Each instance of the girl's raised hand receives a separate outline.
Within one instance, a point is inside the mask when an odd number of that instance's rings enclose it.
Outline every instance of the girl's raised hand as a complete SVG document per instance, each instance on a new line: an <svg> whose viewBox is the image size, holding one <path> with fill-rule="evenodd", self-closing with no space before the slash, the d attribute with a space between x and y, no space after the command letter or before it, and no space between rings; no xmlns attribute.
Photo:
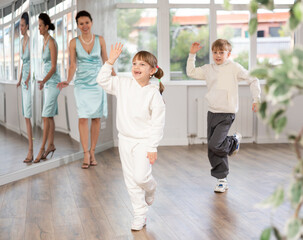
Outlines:
<svg viewBox="0 0 303 240"><path fill-rule="evenodd" d="M118 58L122 51L123 45L124 44L118 43L120 44L116 43L115 46L111 45L111 50L109 56L109 57L108 61L112 66Z"/></svg>
<svg viewBox="0 0 303 240"><path fill-rule="evenodd" d="M196 54L201 48L202 50L202 46L199 44L201 43L195 42L191 45L190 52L192 54Z"/></svg>

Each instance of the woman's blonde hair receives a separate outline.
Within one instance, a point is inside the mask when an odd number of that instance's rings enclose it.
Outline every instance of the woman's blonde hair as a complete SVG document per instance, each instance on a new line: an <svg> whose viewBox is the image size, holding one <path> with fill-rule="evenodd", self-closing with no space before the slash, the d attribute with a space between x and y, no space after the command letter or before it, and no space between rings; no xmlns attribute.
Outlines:
<svg viewBox="0 0 303 240"><path fill-rule="evenodd" d="M159 79L159 90L161 94L164 90L164 86L160 80L164 75L164 73L162 69L158 66L157 62L157 58L151 53L147 51L140 51L133 57L133 61L136 60L138 60L143 61L147 63L153 68L157 68L157 70L151 77L153 76L158 79Z"/></svg>

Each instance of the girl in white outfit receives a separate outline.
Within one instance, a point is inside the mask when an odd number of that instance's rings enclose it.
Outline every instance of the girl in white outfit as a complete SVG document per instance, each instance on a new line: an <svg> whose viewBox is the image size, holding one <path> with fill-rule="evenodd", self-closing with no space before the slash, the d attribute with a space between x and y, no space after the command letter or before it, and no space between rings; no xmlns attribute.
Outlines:
<svg viewBox="0 0 303 240"><path fill-rule="evenodd" d="M132 77L127 77L111 76L113 65L121 53L123 44L117 44L113 47L112 45L108 61L102 67L97 77L97 81L107 93L115 95L117 99L117 117L116 122L118 131L119 143L119 150L125 182L130 196L134 212L134 218L131 228L133 230L141 230L146 224L146 217L148 206L153 203L156 186L156 182L152 175L152 165L157 158L157 147L163 135L163 131L165 120L165 105L161 95L164 89L164 87L160 80L163 75L162 69L157 66L157 60L155 56L149 52L143 51L138 52L134 57L132 63ZM159 87L149 82L152 77L159 78Z"/></svg>

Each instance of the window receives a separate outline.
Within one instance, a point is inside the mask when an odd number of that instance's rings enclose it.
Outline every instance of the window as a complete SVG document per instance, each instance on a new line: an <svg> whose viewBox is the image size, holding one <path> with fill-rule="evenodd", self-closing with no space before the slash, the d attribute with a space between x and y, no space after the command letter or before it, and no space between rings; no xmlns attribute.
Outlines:
<svg viewBox="0 0 303 240"><path fill-rule="evenodd" d="M12 79L11 70L11 59L12 61L11 54L11 45L12 41L11 36L11 25L7 25L9 26L4 27L4 41L5 65L5 78L6 80L10 80Z"/></svg>
<svg viewBox="0 0 303 240"><path fill-rule="evenodd" d="M285 27L289 17L289 9L282 9L278 10L271 11L265 10L258 10L258 18L259 22L258 26L257 45L257 58L260 63L266 58L273 64L279 64L280 62L279 55L279 51L285 49L291 49L294 43L294 39L292 35L288 32Z"/></svg>
<svg viewBox="0 0 303 240"><path fill-rule="evenodd" d="M221 38L226 39L232 44L232 52L230 58L239 63L245 68L248 69L249 63L249 43L250 45L249 39L246 34L248 28L249 18L249 11L223 11L219 10L221 11L217 11L217 38Z"/></svg>
<svg viewBox="0 0 303 240"><path fill-rule="evenodd" d="M209 30L208 23L209 9L202 9L198 8L194 9L188 8L189 9L179 8L177 9L170 9L170 74L171 80L181 80L188 79L186 72L186 65L190 47L193 42L199 42L203 47L197 54L196 61L196 65L201 65L209 63Z"/></svg>
<svg viewBox="0 0 303 240"><path fill-rule="evenodd" d="M20 24L20 20L19 20L15 22L14 29L14 62L13 77L16 81L18 78L18 72L20 57Z"/></svg>
<svg viewBox="0 0 303 240"><path fill-rule="evenodd" d="M47 5L48 13L50 17L54 15L55 15L55 6L56 8L55 4L55 0L48 0Z"/></svg>
<svg viewBox="0 0 303 240"><path fill-rule="evenodd" d="M63 36L63 22L62 18L58 18L60 19L56 20L56 34L55 38L58 46L57 65L57 69L59 73L63 78L65 74L64 71L64 63L63 46Z"/></svg>
<svg viewBox="0 0 303 240"><path fill-rule="evenodd" d="M12 7L11 5L9 6L4 8L3 11L4 21L2 22L6 23L12 20Z"/></svg>
<svg viewBox="0 0 303 240"><path fill-rule="evenodd" d="M15 3L14 9L15 9L14 17L15 16L16 17L20 15L22 10L22 0L17 0Z"/></svg>
<svg viewBox="0 0 303 240"><path fill-rule="evenodd" d="M281 27L269 27L269 36L272 37L280 37L280 33L278 32L283 31Z"/></svg>
<svg viewBox="0 0 303 240"><path fill-rule="evenodd" d="M2 47L4 47L3 42L4 38L2 28L0 28L0 78L1 80L4 76L4 56L3 52L4 48Z"/></svg>
<svg viewBox="0 0 303 240"><path fill-rule="evenodd" d="M119 9L117 14L118 18L118 24L117 29L119 41L121 41L124 45L124 50L119 58L118 65L118 72L130 72L132 64L132 58L138 51L143 50L149 51L157 56L157 9Z"/></svg>
<svg viewBox="0 0 303 240"><path fill-rule="evenodd" d="M64 38L63 42L64 46L64 67L65 65L64 76L66 80L68 75L69 61L69 43L71 39L72 41L73 35L72 37L73 32L72 25L72 13L69 13L64 16Z"/></svg>

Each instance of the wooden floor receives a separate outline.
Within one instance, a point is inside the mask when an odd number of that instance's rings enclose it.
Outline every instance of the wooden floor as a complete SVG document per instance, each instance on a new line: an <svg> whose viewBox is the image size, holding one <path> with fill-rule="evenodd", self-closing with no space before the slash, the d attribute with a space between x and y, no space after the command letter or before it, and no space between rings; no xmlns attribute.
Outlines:
<svg viewBox="0 0 303 240"><path fill-rule="evenodd" d="M26 158L28 151L28 140L23 136L12 131L7 129L1 125L0 126L0 175L11 173L25 168L32 164L26 164L22 162ZM55 132L55 142L56 150L53 156L53 160L58 157L62 157L80 151L80 144L76 141L71 138L68 134L61 133L59 132ZM33 129L33 134L34 154L34 158L36 157L40 149L41 144L42 140L42 132L40 128L37 127Z"/></svg>
<svg viewBox="0 0 303 240"><path fill-rule="evenodd" d="M159 147L159 160L154 164L153 173L158 185L155 202L149 209L146 228L138 232L131 232L130 227L132 216L131 205L123 179L117 148L110 149L97 155L99 165L86 170L82 170L80 161L15 182L0 187L0 240L22 240L51 239L64 240L124 239L203 240L255 240L259 239L261 231L272 222L278 226L282 226L286 217L291 213L288 204L283 205L273 216L268 209L259 209L254 206L267 197L279 183L286 187L295 159L292 149L287 145L266 145L242 144L239 154L230 160L229 190L222 194L215 194L213 190L216 180L209 175L210 168L207 158L206 145L198 145L187 147Z"/></svg>

